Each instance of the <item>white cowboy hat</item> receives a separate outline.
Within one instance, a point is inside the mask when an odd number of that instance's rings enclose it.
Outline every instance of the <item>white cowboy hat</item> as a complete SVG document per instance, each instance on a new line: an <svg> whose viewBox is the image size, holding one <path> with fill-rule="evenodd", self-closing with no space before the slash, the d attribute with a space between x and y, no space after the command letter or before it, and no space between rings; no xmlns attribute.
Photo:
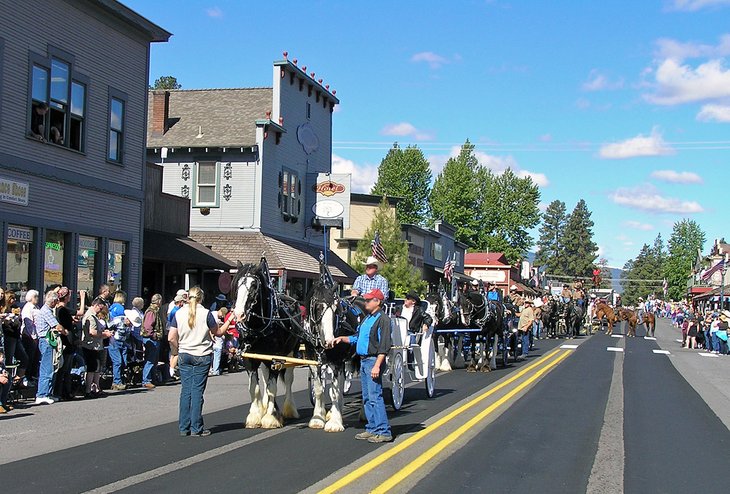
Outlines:
<svg viewBox="0 0 730 494"><path fill-rule="evenodd" d="M518 289L517 285L513 285L510 287L510 291L514 291Z"/></svg>
<svg viewBox="0 0 730 494"><path fill-rule="evenodd" d="M480 281L475 279L471 281L471 284L474 286L478 286Z"/></svg>
<svg viewBox="0 0 730 494"><path fill-rule="evenodd" d="M539 308L543 306L544 305L542 300L540 298L536 298L534 301L534 306L535 308Z"/></svg>
<svg viewBox="0 0 730 494"><path fill-rule="evenodd" d="M124 311L125 317L131 321L133 327L140 327L143 321L142 317L136 310L128 309Z"/></svg>
<svg viewBox="0 0 730 494"><path fill-rule="evenodd" d="M372 256L369 256L363 264L366 266L373 265L377 266L379 270L382 266L382 264L376 257Z"/></svg>

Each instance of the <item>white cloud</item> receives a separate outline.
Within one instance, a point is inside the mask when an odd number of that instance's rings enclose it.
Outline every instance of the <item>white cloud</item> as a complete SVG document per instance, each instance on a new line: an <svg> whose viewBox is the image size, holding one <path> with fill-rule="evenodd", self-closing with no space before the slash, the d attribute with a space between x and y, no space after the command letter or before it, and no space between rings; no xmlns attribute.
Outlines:
<svg viewBox="0 0 730 494"><path fill-rule="evenodd" d="M656 188L648 184L631 188L620 188L610 194L609 197L614 203L634 209L655 213L668 213L691 214L704 212L704 208L697 202L662 196Z"/></svg>
<svg viewBox="0 0 730 494"><path fill-rule="evenodd" d="M708 7L717 7L730 5L730 0L670 0L667 6L669 10L684 11L694 12Z"/></svg>
<svg viewBox="0 0 730 494"><path fill-rule="evenodd" d="M665 59L654 72L655 80L653 86L656 92L643 95L647 101L660 105L671 105L730 97L730 69L726 69L721 59L710 60L694 68L688 65L683 65L673 59Z"/></svg>
<svg viewBox="0 0 730 494"><path fill-rule="evenodd" d="M206 9L206 13L209 17L214 18L222 18L223 16L223 11L219 7L215 6L214 7Z"/></svg>
<svg viewBox="0 0 730 494"><path fill-rule="evenodd" d="M416 53L411 57L410 61L416 63L427 63L431 69L437 69L446 64L463 61L461 55L457 54L450 58L430 51L425 51Z"/></svg>
<svg viewBox="0 0 730 494"><path fill-rule="evenodd" d="M651 177L661 181L683 184L703 184L703 179L698 174L691 172L685 172L687 171L680 172L673 170L658 170L651 173Z"/></svg>
<svg viewBox="0 0 730 494"><path fill-rule="evenodd" d="M700 121L707 122L715 122L730 123L730 105L710 104L702 106L702 107L696 118Z"/></svg>
<svg viewBox="0 0 730 494"><path fill-rule="evenodd" d="M649 231L654 229L653 225L633 220L629 220L622 223L627 227L643 231Z"/></svg>
<svg viewBox="0 0 730 494"><path fill-rule="evenodd" d="M610 90L621 89L624 85L624 80L620 79L613 81L596 69L592 69L590 73L587 81L582 84L582 90L591 92L596 91Z"/></svg>
<svg viewBox="0 0 730 494"><path fill-rule="evenodd" d="M657 49L656 55L660 59L672 59L679 62L689 58L697 58L701 57L710 58L719 58L730 55L730 34L726 34L721 36L717 45L712 45L693 42L682 42L668 38L661 38L656 41Z"/></svg>
<svg viewBox="0 0 730 494"><path fill-rule="evenodd" d="M376 165L358 165L354 161L332 154L332 173L347 173L351 175L351 181L352 191L358 193L369 193L377 180L378 172Z"/></svg>
<svg viewBox="0 0 730 494"><path fill-rule="evenodd" d="M545 174L522 169L517 162L512 156L500 156L490 155L481 151L475 150L474 154L477 159L479 164L489 169L495 174L500 175L510 168L514 174L521 178L530 177L537 186L541 187L546 187L551 183ZM428 157L430 163L433 176L436 177L442 171L445 164L449 158L457 157L461 150L461 146L453 146L449 155L432 155Z"/></svg>
<svg viewBox="0 0 730 494"><path fill-rule="evenodd" d="M381 135L401 137L411 137L416 140L423 141L428 140L432 140L434 137L433 133L421 130L417 128L409 122L401 122L399 123L386 125L381 131Z"/></svg>
<svg viewBox="0 0 730 494"><path fill-rule="evenodd" d="M623 159L635 157L656 156L674 154L674 149L665 142L661 134L655 126L648 136L641 134L635 137L622 141L606 144L601 147L599 151L599 157L606 159Z"/></svg>

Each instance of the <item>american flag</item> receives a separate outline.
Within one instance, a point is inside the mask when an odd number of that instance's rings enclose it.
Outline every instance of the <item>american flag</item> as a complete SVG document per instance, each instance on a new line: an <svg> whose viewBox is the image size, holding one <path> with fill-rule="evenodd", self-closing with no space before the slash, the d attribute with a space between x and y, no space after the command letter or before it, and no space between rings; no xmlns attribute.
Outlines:
<svg viewBox="0 0 730 494"><path fill-rule="evenodd" d="M387 257L380 238L379 232L375 232L375 237L371 244L372 250L372 256L379 260L380 262L384 263L388 263Z"/></svg>
<svg viewBox="0 0 730 494"><path fill-rule="evenodd" d="M456 265L456 254L452 257L447 256L447 259L444 264L443 270L444 274L444 278L445 278L449 281L451 281Z"/></svg>
<svg viewBox="0 0 730 494"><path fill-rule="evenodd" d="M716 271L722 270L725 266L725 260L723 259L716 264L707 270L701 275L701 279L704 280L709 280Z"/></svg>

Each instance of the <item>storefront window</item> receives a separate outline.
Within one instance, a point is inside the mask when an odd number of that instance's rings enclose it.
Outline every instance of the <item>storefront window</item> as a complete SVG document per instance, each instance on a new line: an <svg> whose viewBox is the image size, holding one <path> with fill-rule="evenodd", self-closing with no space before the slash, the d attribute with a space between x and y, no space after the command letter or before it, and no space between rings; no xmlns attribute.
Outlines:
<svg viewBox="0 0 730 494"><path fill-rule="evenodd" d="M6 270L6 277L7 289L15 292L17 300L24 300L25 294L29 288L28 284L30 276L30 255L33 238L33 229L21 226L9 225L7 231L8 243L7 247Z"/></svg>
<svg viewBox="0 0 730 494"><path fill-rule="evenodd" d="M52 285L63 284L64 247L64 239L65 235L63 232L48 230L46 233L46 239L44 253L44 281L46 290Z"/></svg>
<svg viewBox="0 0 730 494"><path fill-rule="evenodd" d="M87 237L81 236L79 240L78 268L77 279L77 286L79 290L83 290L92 295L97 293L94 283L95 278L96 254L98 250L98 239L91 237Z"/></svg>
<svg viewBox="0 0 730 494"><path fill-rule="evenodd" d="M108 283L112 292L122 289L122 279L124 266L123 265L126 249L126 245L123 241L109 240L108 273Z"/></svg>

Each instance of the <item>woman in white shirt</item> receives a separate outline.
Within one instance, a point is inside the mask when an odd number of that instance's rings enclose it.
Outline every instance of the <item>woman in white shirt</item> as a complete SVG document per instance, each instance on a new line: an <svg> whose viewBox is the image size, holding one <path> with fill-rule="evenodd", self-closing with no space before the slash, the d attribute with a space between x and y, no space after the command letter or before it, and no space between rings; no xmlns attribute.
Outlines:
<svg viewBox="0 0 730 494"><path fill-rule="evenodd" d="M179 357L178 363L181 380L181 391L179 409L179 429L181 437L188 435L202 437L210 435L210 430L205 429L202 416L203 398L212 359L213 345L212 336L223 336L234 318L219 326L213 314L202 305L204 294L200 287L194 287L189 290L187 303L177 311L170 325L168 339L172 347L177 348Z"/></svg>

